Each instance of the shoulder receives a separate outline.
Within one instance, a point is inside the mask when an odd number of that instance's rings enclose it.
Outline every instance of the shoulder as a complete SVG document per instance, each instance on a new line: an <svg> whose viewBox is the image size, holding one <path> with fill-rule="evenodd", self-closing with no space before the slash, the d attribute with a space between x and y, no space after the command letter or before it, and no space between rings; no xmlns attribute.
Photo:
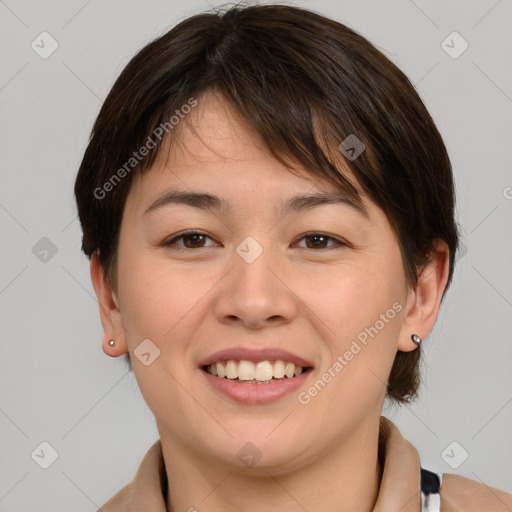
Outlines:
<svg viewBox="0 0 512 512"><path fill-rule="evenodd" d="M103 505L100 508L97 512L128 512L129 498L132 486L132 482L128 484L120 490L110 499Z"/></svg>
<svg viewBox="0 0 512 512"><path fill-rule="evenodd" d="M150 510L153 512L165 512L165 498L167 481L160 440L157 440L149 449L143 458L133 479L104 504L97 512L127 512L137 510Z"/></svg>
<svg viewBox="0 0 512 512"><path fill-rule="evenodd" d="M441 512L480 512L484 510L487 512L506 512L512 510L512 494L510 494L474 480L453 474L445 473L442 478L441 493Z"/></svg>

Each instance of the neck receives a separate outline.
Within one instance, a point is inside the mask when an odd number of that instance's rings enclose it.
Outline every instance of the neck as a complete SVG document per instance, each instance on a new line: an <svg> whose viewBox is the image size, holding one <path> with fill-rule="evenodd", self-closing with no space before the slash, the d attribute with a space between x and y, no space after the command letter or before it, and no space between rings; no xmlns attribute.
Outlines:
<svg viewBox="0 0 512 512"><path fill-rule="evenodd" d="M212 464L203 454L193 453L175 444L169 443L161 436L163 453L168 480L167 507L168 512L184 511L235 512L241 510L249 512L260 512L275 511L278 506L281 512L295 512L301 510L335 510L339 512L359 511L371 512L378 497L382 470L379 460L379 417L376 422L357 427L352 434L335 445L327 447L322 456L316 456L310 464L292 468L288 471L276 471L261 469L258 474L241 473L235 469Z"/></svg>

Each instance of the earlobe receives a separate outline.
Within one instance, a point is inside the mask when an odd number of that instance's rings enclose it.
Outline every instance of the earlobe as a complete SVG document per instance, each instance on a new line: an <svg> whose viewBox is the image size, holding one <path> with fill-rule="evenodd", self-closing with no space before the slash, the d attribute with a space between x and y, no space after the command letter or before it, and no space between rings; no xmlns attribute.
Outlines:
<svg viewBox="0 0 512 512"><path fill-rule="evenodd" d="M98 253L96 251L91 258L90 267L91 278L95 291L99 307L101 321L103 329L103 335L102 348L105 353L111 357L118 357L128 352L122 320L117 298L114 292L109 285L103 266L100 261Z"/></svg>
<svg viewBox="0 0 512 512"><path fill-rule="evenodd" d="M428 336L434 325L437 318L444 291L448 282L449 270L449 249L445 241L436 240L433 246L430 259L419 275L416 287L409 293L406 310L406 316L401 329L397 350L408 352L417 348L421 345L411 337L415 335L421 340Z"/></svg>

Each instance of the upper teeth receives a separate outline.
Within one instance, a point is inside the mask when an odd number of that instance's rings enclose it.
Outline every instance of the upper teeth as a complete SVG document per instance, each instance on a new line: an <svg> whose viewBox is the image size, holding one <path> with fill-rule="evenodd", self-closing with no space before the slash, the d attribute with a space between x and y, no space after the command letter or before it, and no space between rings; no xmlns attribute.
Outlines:
<svg viewBox="0 0 512 512"><path fill-rule="evenodd" d="M278 379L285 376L289 378L300 375L303 371L303 367L296 367L294 363L277 360L272 362L268 360L258 362L254 362L246 360L229 360L225 362L219 362L206 366L206 371L211 374L223 378L245 380L269 381L273 378Z"/></svg>

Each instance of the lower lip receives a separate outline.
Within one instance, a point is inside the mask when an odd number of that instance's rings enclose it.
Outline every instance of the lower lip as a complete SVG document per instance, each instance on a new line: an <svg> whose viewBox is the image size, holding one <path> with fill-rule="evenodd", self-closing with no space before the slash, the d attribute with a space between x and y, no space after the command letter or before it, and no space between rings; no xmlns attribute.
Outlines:
<svg viewBox="0 0 512 512"><path fill-rule="evenodd" d="M266 384L244 384L228 379L215 376L201 369L200 370L207 382L217 391L240 403L251 405L260 404L264 404L276 401L284 396L294 392L307 380L312 372L311 369L296 377L283 379L283 380Z"/></svg>

